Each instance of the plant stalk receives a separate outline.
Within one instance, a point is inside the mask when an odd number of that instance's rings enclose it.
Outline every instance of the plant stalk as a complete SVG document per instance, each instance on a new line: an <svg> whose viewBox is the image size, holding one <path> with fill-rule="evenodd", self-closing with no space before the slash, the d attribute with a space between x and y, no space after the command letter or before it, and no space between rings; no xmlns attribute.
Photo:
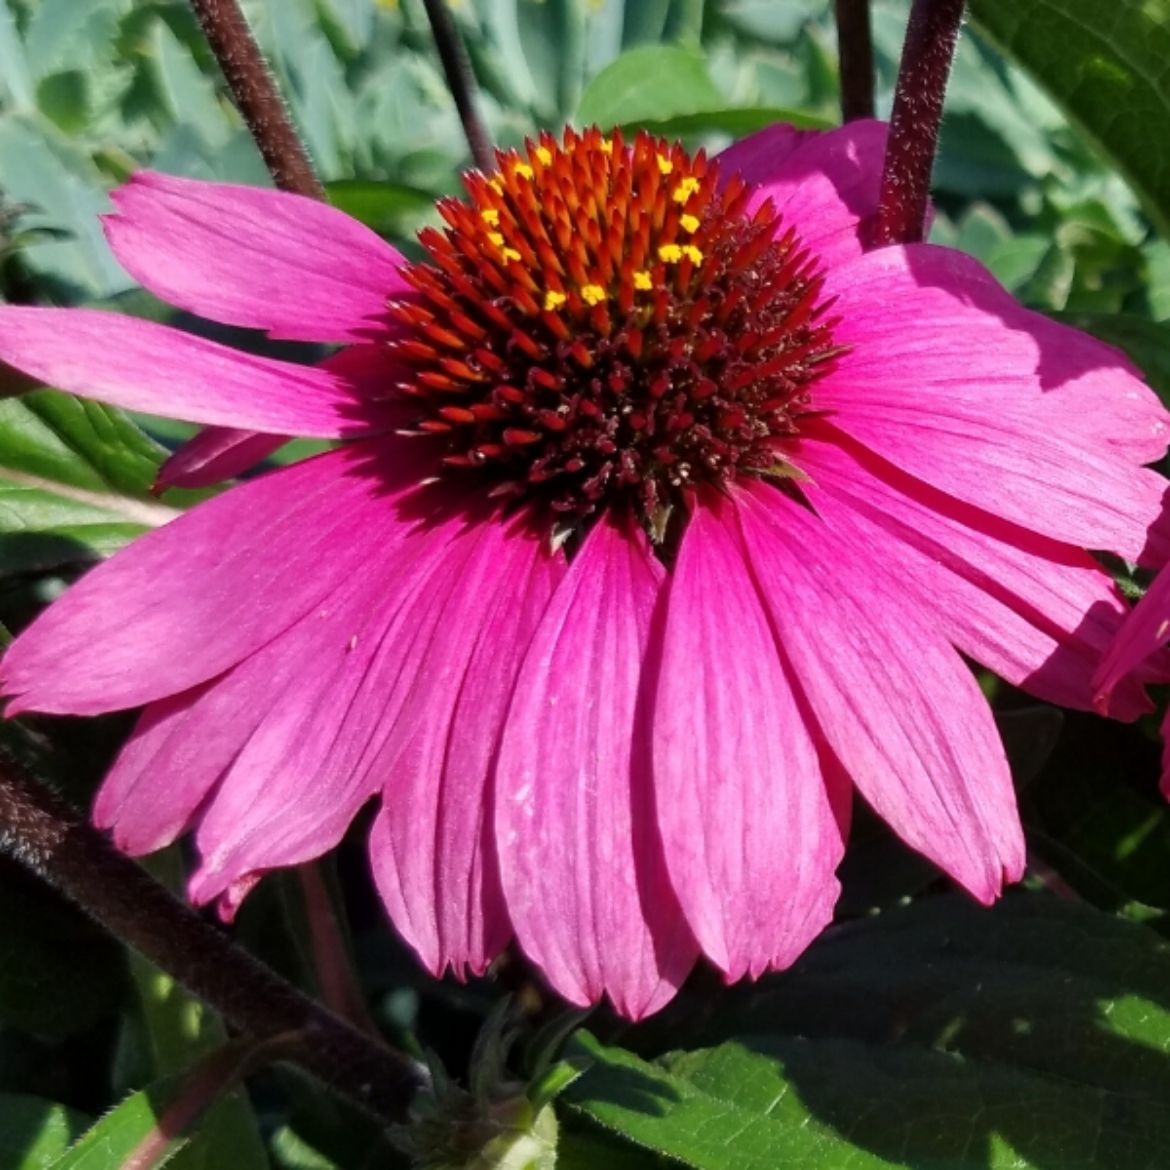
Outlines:
<svg viewBox="0 0 1170 1170"><path fill-rule="evenodd" d="M489 173L495 169L496 163L490 139L478 113L475 97L475 83L467 52L444 0L422 0L448 85L456 106L473 161L482 172Z"/></svg>
<svg viewBox="0 0 1170 1170"><path fill-rule="evenodd" d="M211 49L219 64L237 107L277 186L283 190L318 199L324 199L325 193L273 78L236 0L191 0L192 7Z"/></svg>
<svg viewBox="0 0 1170 1170"><path fill-rule="evenodd" d="M835 0L842 116L844 122L874 117L875 72L869 0Z"/></svg>
<svg viewBox="0 0 1170 1170"><path fill-rule="evenodd" d="M964 10L964 0L913 0L896 88L881 187L875 242L882 244L921 242L925 234L929 191L946 86Z"/></svg>
<svg viewBox="0 0 1170 1170"><path fill-rule="evenodd" d="M387 1121L401 1122L425 1075L414 1061L365 1035L299 991L186 906L85 822L57 796L6 760L0 763L0 847L70 899L119 940L131 947L217 1011L235 1029L260 1042L280 1039L286 1058Z"/></svg>

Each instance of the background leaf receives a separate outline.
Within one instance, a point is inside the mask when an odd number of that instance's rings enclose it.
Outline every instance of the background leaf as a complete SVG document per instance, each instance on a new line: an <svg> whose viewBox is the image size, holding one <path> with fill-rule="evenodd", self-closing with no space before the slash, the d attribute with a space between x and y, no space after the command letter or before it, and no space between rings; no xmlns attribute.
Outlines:
<svg viewBox="0 0 1170 1170"><path fill-rule="evenodd" d="M1126 1170L1156 1166L1170 1136L1170 946L1146 929L1050 896L1016 894L988 912L954 896L936 897L862 921L818 941L790 972L718 997L683 998L636 1033L640 1056L582 1041L598 1062L562 1096L567 1107L632 1140L695 1167L835 1166L899 1165L925 1170ZM681 1035L697 1048L674 1051ZM645 1058L661 1046L669 1050L654 1061Z"/></svg>
<svg viewBox="0 0 1170 1170"><path fill-rule="evenodd" d="M1025 67L1057 100L1130 181L1151 218L1166 232L1170 230L1170 140L1156 129L1170 123L1170 74L1165 67L1170 55L1170 1L1159 0L1112 4L1091 0L972 0L971 11L978 27L1006 53Z"/></svg>
<svg viewBox="0 0 1170 1170"><path fill-rule="evenodd" d="M87 1126L87 1118L59 1104L27 1095L0 1092L0 1170L43 1170L62 1155Z"/></svg>

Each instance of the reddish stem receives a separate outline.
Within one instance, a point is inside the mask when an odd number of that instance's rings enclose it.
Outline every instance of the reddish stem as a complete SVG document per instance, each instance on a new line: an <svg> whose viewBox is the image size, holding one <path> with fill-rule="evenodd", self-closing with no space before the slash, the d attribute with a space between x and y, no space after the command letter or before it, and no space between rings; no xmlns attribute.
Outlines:
<svg viewBox="0 0 1170 1170"><path fill-rule="evenodd" d="M929 191L946 86L964 9L964 0L913 0L895 93L881 188L876 234L878 244L921 242L925 233Z"/></svg>
<svg viewBox="0 0 1170 1170"><path fill-rule="evenodd" d="M284 190L323 200L325 193L243 14L235 0L191 0L191 4L241 114L277 186Z"/></svg>
<svg viewBox="0 0 1170 1170"><path fill-rule="evenodd" d="M0 761L0 847L59 890L110 932L219 1012L231 1026L259 1041L298 1041L287 1057L346 1095L389 1120L401 1121L423 1076L415 1062L365 1035L297 990L185 905L48 790L19 772L11 760Z"/></svg>
<svg viewBox="0 0 1170 1170"><path fill-rule="evenodd" d="M874 116L875 73L869 0L835 0L842 116L845 122Z"/></svg>

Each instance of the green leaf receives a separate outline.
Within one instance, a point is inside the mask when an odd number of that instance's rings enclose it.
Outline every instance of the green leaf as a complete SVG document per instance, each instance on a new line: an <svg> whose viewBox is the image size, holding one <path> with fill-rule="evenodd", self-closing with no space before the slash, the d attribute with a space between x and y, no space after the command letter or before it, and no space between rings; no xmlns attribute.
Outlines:
<svg viewBox="0 0 1170 1170"><path fill-rule="evenodd" d="M721 107L690 114L683 114L661 120L639 119L622 123L623 130L644 129L654 134L671 139L717 133L739 138L780 122L785 122L803 128L823 129L833 125L829 120L805 111L775 107L728 108Z"/></svg>
<svg viewBox="0 0 1170 1170"><path fill-rule="evenodd" d="M1170 56L1170 0L1143 0L1139 3L1107 3L1097 0L972 0L971 11L978 28L1035 77L1129 180L1153 220L1170 233L1170 142L1155 130L1170 122L1170 74L1165 65Z"/></svg>
<svg viewBox="0 0 1170 1170"><path fill-rule="evenodd" d="M0 400L0 574L44 570L64 564L89 561L109 554L147 528L166 522L178 513L150 497L149 491L164 451L118 410L47 389Z"/></svg>
<svg viewBox="0 0 1170 1170"><path fill-rule="evenodd" d="M565 1106L634 1143L661 1152L697 1170L895 1165L927 1170L1146 1170L1162 1162L1170 1130L1170 947L1149 930L1079 904L1036 894L1015 894L988 912L959 897L936 897L853 924L816 943L792 971L690 1008L685 998L634 1033L644 1051L675 1044L685 1034L700 1048L649 1060L583 1040L596 1063L559 1098Z"/></svg>
<svg viewBox="0 0 1170 1170"><path fill-rule="evenodd" d="M703 56L698 52L673 46L640 46L625 52L590 81L581 97L575 120L580 125L596 124L602 128L631 123L654 122L726 108L727 101L710 77Z"/></svg>
<svg viewBox="0 0 1170 1170"><path fill-rule="evenodd" d="M381 234L400 238L412 236L434 211L435 196L430 192L403 184L363 180L341 180L325 184L329 200L335 206Z"/></svg>
<svg viewBox="0 0 1170 1170"><path fill-rule="evenodd" d="M24 1094L0 1093L0 1170L44 1170L66 1150L86 1128L88 1121L83 1115L60 1104Z"/></svg>
<svg viewBox="0 0 1170 1170"><path fill-rule="evenodd" d="M213 1162L201 1153L178 1162L175 1156L185 1151L199 1152L203 1130L196 1131L204 1107L233 1080L244 1054L239 1047L218 1049L186 1072L160 1080L133 1094L84 1133L79 1140L49 1166L47 1170L120 1170L128 1159L148 1148L155 1154L150 1164L155 1170L164 1165L191 1170L218 1170L227 1165L249 1167L248 1161Z"/></svg>
<svg viewBox="0 0 1170 1170"><path fill-rule="evenodd" d="M675 1159L694 1170L774 1170L778 1165L790 1170L811 1170L830 1165L841 1170L866 1170L894 1165L851 1145L809 1116L796 1097L781 1090L770 1103L747 1099L747 1077L766 1075L775 1083L777 1075L770 1062L744 1061L742 1081L732 1069L732 1084L711 1088L694 1082L681 1071L648 1063L621 1049L603 1047L587 1033L580 1033L574 1043L594 1060L593 1068L568 1089L560 1101L634 1143Z"/></svg>

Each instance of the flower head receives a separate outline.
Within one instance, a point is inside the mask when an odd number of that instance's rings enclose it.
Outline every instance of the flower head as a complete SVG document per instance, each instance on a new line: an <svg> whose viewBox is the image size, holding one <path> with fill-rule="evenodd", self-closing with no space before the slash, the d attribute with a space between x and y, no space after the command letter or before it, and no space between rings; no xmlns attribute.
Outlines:
<svg viewBox="0 0 1170 1170"><path fill-rule="evenodd" d="M1120 354L1019 307L974 260L927 244L866 251L886 132L874 122L822 134L773 127L711 160L656 139L570 131L500 155L497 173L467 177L467 199L439 203L446 228L422 233L426 259L412 264L340 212L287 195L141 174L118 192L108 238L125 267L152 291L203 317L345 346L315 368L256 358L153 324L83 310L0 309L0 359L72 391L213 426L182 455L184 476L244 468L289 433L343 440L335 450L239 485L136 543L90 574L18 638L1 665L9 709L85 713L144 705L137 729L101 790L94 815L129 852L146 852L193 830L201 858L190 893L232 907L262 872L322 854L371 796L381 800L369 841L374 873L394 924L431 970L482 971L512 936L566 998L582 1004L606 995L630 1017L661 1007L702 953L731 980L790 963L831 917L854 787L908 841L985 902L1023 871L1023 845L1007 766L989 710L960 652L1047 700L1089 707L1094 667L1126 608L1089 548L1152 559L1165 481L1144 467L1166 448L1167 415ZM1115 692L1116 713L1131 719L1148 704L1138 679Z"/></svg>

